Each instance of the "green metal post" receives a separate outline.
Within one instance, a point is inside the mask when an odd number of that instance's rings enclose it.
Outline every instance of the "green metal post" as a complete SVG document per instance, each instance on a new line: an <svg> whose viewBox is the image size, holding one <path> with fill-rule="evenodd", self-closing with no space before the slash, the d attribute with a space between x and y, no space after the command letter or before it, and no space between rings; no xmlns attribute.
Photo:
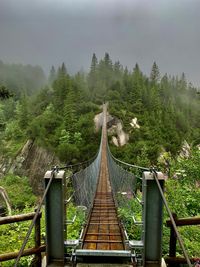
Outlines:
<svg viewBox="0 0 200 267"><path fill-rule="evenodd" d="M152 173L148 172L144 172L143 177L144 201L144 211L143 215L144 225L144 267L160 267L162 258L162 231L163 209L163 204L161 196L157 185ZM164 175L158 171L158 179L162 188L164 187Z"/></svg>
<svg viewBox="0 0 200 267"><path fill-rule="evenodd" d="M64 213L65 215L64 208L64 189L65 171L59 171L55 173L51 184L45 200L45 207L46 229L46 248L47 266L64 266ZM53 172L49 171L44 175L45 182L45 186L47 186Z"/></svg>

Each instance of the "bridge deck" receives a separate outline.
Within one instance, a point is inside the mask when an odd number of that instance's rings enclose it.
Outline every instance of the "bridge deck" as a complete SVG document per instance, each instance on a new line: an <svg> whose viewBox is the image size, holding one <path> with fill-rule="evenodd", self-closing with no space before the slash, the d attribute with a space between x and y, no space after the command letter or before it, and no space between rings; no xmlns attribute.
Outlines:
<svg viewBox="0 0 200 267"><path fill-rule="evenodd" d="M105 109L104 110L104 118L102 135L102 151L101 162L100 173L98 181L97 189L93 205L90 215L88 223L86 226L83 241L82 249L103 250L123 250L125 249L122 232L119 221L118 220L117 213L111 189L108 170L106 149L107 143L106 115Z"/></svg>

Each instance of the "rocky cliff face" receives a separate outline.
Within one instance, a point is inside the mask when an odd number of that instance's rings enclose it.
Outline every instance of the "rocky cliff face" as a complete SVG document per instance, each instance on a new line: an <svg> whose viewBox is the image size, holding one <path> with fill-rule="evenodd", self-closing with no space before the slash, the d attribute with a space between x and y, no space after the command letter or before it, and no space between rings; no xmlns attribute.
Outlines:
<svg viewBox="0 0 200 267"><path fill-rule="evenodd" d="M22 175L29 177L30 181L33 191L36 195L40 195L43 190L43 178L46 171L51 169L54 165L60 165L59 159L52 153L43 148L38 146L34 141L28 140L22 149L18 154L15 159L11 159L0 157L0 177L8 173L13 173L17 175L24 176Z"/></svg>
<svg viewBox="0 0 200 267"><path fill-rule="evenodd" d="M112 135L112 143L117 146L122 146L128 143L129 138L129 134L125 133L125 132L123 129L123 125L121 121L117 118L112 116L108 113L107 116L107 123L108 133L111 137ZM102 124L102 119L103 113L100 113L95 116L94 120L96 131L97 131L101 128Z"/></svg>
<svg viewBox="0 0 200 267"><path fill-rule="evenodd" d="M129 134L125 133L124 129L123 131L123 126L121 121L118 120L117 122L114 122L110 128L108 126L108 134L112 136L112 141L115 146L123 146L128 143L129 138Z"/></svg>

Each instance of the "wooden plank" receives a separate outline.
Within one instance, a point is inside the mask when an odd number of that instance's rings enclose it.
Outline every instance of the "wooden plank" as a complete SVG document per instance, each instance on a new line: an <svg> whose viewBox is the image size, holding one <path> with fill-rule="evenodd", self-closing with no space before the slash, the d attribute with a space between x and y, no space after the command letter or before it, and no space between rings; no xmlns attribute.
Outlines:
<svg viewBox="0 0 200 267"><path fill-rule="evenodd" d="M99 177L97 185L97 189L89 222L88 221L88 226L85 231L85 234L83 238L83 248L89 249L110 250L124 250L124 246L123 241L121 230L118 219L114 200L112 195L107 163L107 141L106 124L104 123L102 134L102 150L100 172Z"/></svg>
<svg viewBox="0 0 200 267"><path fill-rule="evenodd" d="M189 218L180 218L175 220L176 224L176 226L180 226L195 225L200 225L200 217L195 217L191 218L191 217ZM166 223L167 226L170 227L172 226L172 224L170 220L167 220Z"/></svg>
<svg viewBox="0 0 200 267"><path fill-rule="evenodd" d="M24 221L31 220L34 218L35 214L35 212L30 213L17 215L8 216L4 217L0 217L0 225L13 223L20 222ZM40 219L41 217L41 211L38 216Z"/></svg>
<svg viewBox="0 0 200 267"><path fill-rule="evenodd" d="M106 242L104 243L98 243L97 245L97 249L102 250L109 250L110 248L110 244Z"/></svg>
<svg viewBox="0 0 200 267"><path fill-rule="evenodd" d="M99 232L97 233L87 233L87 235L100 235L113 236L121 236L121 234L119 233L105 233L101 232L103 233Z"/></svg>
<svg viewBox="0 0 200 267"><path fill-rule="evenodd" d="M110 249L113 250L124 250L124 245L123 244L115 243L116 244L111 244Z"/></svg>
<svg viewBox="0 0 200 267"><path fill-rule="evenodd" d="M23 251L22 256L27 256L43 252L45 251L46 247L47 246L43 245L37 248L32 248L24 250L24 253ZM17 258L17 257L19 253L20 252L9 252L11 253L0 254L0 262L6 261Z"/></svg>

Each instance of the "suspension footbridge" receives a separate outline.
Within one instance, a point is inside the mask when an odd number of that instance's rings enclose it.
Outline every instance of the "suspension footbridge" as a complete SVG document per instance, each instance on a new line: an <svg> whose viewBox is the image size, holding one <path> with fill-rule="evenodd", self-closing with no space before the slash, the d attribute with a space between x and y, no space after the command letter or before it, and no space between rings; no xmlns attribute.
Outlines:
<svg viewBox="0 0 200 267"><path fill-rule="evenodd" d="M88 222L85 229L83 241L83 249L104 250L124 250L125 247L124 242L123 234L118 220L116 207L112 193L109 177L108 167L107 162L107 141L106 120L104 114L104 119L102 133L102 149L101 156L100 171L94 200L92 208L90 213Z"/></svg>
<svg viewBox="0 0 200 267"><path fill-rule="evenodd" d="M4 219L0 219L0 224L12 223L16 221L32 219L29 229L19 252L11 253L8 255L0 255L0 262L16 258L14 266L20 266L20 260L21 256L36 254L34 266L42 266L46 267L55 266L97 266L111 266L128 266L161 267L162 263L162 228L163 204L166 206L171 222L175 236L178 240L188 266L192 266L176 226L175 221L165 199L163 192L164 182L164 178L163 174L152 169L128 164L113 157L109 149L107 141L107 110L104 103L102 117L102 132L101 141L98 153L94 159L83 164L76 166L76 171L70 171L75 166L56 167L46 173L44 178L45 182L45 191L40 203L35 213L25 216L11 217ZM79 237L80 238L72 240L68 238L70 230L69 225L75 223L76 217L69 219L67 213L70 203L85 211L86 219ZM45 245L41 245L40 228L39 222L41 215L40 210L45 200L46 238ZM27 250L25 248L33 228L35 226L35 248ZM128 211L130 220L128 222L120 217L118 211L125 207ZM131 228L133 223L139 230L135 236L129 236L126 231L126 228ZM134 211L139 209L141 210L141 215L139 219L135 216ZM41 252L45 251L46 261L42 263ZM140 196L136 195L139 187L141 192Z"/></svg>

